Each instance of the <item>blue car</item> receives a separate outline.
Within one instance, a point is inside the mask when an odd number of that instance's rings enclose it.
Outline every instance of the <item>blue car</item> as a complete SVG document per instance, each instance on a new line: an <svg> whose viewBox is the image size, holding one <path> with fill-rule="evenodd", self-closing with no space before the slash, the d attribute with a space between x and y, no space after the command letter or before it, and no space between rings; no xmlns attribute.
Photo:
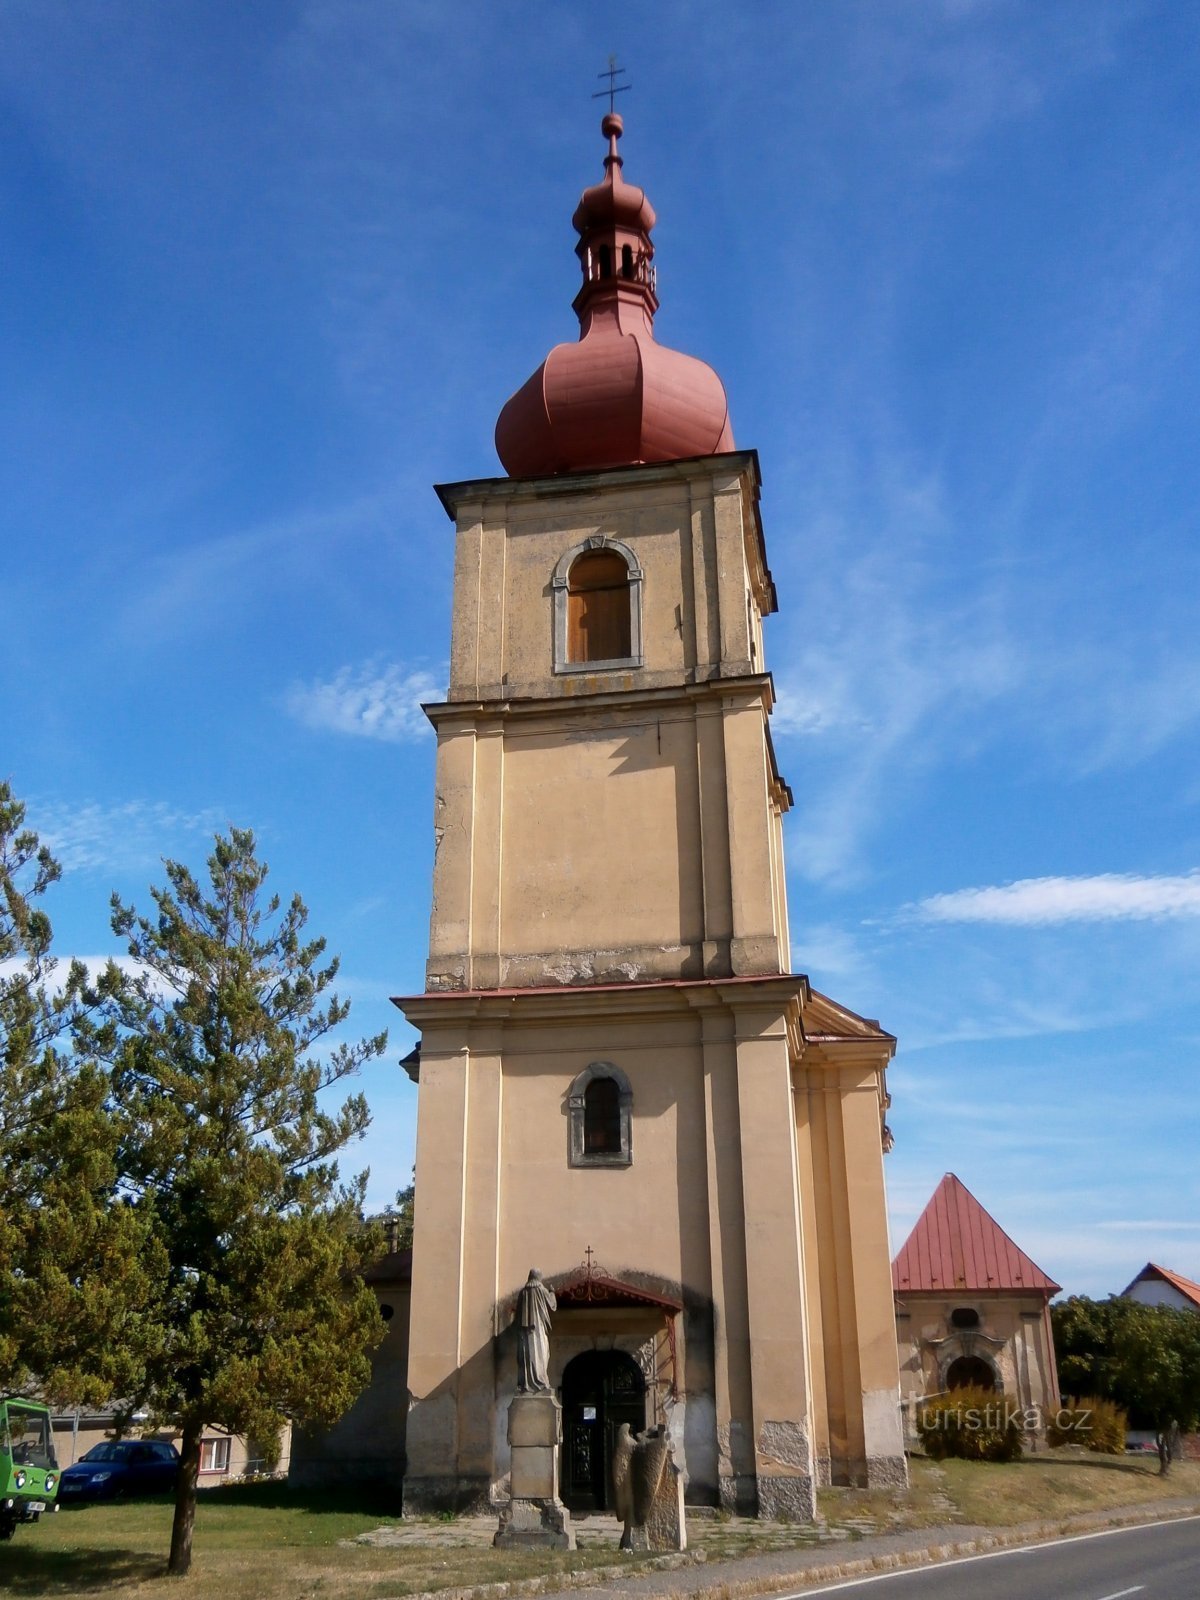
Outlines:
<svg viewBox="0 0 1200 1600"><path fill-rule="evenodd" d="M174 1490L179 1470L179 1455L174 1445L158 1440L121 1440L103 1442L94 1446L77 1462L62 1471L58 1493L59 1505L111 1499L119 1496L152 1494Z"/></svg>

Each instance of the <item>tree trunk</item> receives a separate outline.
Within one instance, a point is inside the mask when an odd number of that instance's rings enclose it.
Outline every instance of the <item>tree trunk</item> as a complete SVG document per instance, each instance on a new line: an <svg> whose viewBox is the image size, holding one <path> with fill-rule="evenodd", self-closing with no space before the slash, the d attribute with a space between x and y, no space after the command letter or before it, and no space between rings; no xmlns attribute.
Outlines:
<svg viewBox="0 0 1200 1600"><path fill-rule="evenodd" d="M181 1461L177 1484L168 1572L172 1575L185 1576L190 1569L194 1526L202 1428L200 1421L189 1418L185 1421L182 1436Z"/></svg>
<svg viewBox="0 0 1200 1600"><path fill-rule="evenodd" d="M1181 1436L1178 1422L1174 1420L1156 1435L1156 1440L1158 1446L1160 1462L1160 1475L1169 1475L1171 1461L1181 1458L1182 1452Z"/></svg>

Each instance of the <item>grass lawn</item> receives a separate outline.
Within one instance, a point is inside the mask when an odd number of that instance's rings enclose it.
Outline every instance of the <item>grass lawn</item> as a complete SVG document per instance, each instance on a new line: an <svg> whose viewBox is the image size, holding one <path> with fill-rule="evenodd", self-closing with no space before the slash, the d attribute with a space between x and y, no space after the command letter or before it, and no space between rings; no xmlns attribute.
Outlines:
<svg viewBox="0 0 1200 1600"><path fill-rule="evenodd" d="M1167 1478L1159 1476L1157 1459L1111 1457L1055 1451L1010 1463L972 1463L948 1460L938 1464L946 1474L942 1489L958 1506L963 1522L999 1526L1026 1521L1058 1519L1079 1512L1189 1495L1200 1498L1200 1464L1176 1462ZM922 1462L927 1469L935 1464Z"/></svg>
<svg viewBox="0 0 1200 1600"><path fill-rule="evenodd" d="M382 1600L451 1584L488 1582L631 1560L615 1551L585 1549L572 1554L499 1552L457 1538L454 1522L424 1524L428 1537L441 1543L382 1548L341 1546L338 1542L400 1520L377 1509L360 1509L343 1497L293 1494L281 1486L265 1485L204 1492L198 1502L191 1574L183 1582L165 1576L172 1516L171 1502L160 1499L65 1509L17 1532L12 1542L0 1545L0 1594L18 1596L72 1596L104 1593L192 1600Z"/></svg>
<svg viewBox="0 0 1200 1600"><path fill-rule="evenodd" d="M1159 1476L1157 1458L1110 1457L1063 1451L1028 1456L1014 1463L982 1463L948 1459L938 1463L917 1456L910 1461L910 1485L907 1491L819 1491L820 1512L833 1525L873 1520L879 1528L920 1528L955 1522L993 1527L1060 1519L1078 1513L1184 1496L1200 1497L1200 1464L1176 1462L1167 1478Z"/></svg>
<svg viewBox="0 0 1200 1600"><path fill-rule="evenodd" d="M582 1525L583 1548L574 1554L494 1552L487 1543L491 1524L477 1519L401 1522L386 1505L364 1507L349 1497L292 1493L283 1486L266 1484L209 1491L199 1498L192 1575L182 1583L164 1576L172 1513L169 1501L143 1501L62 1511L18 1532L12 1542L0 1546L0 1595L160 1597L212 1600L382 1600L446 1586L488 1582L621 1563L626 1571L640 1558L621 1557L609 1532L602 1543ZM996 1527L1178 1496L1200 1496L1200 1465L1178 1463L1165 1481L1149 1461L1053 1453L1010 1464L913 1461L911 1486L904 1492L821 1491L821 1511L831 1529L841 1529L849 1542L867 1534L955 1522ZM816 1530L722 1518L690 1519L688 1539L715 1560L765 1550L810 1547L818 1537ZM405 1544L382 1547L339 1543L390 1524L404 1531Z"/></svg>

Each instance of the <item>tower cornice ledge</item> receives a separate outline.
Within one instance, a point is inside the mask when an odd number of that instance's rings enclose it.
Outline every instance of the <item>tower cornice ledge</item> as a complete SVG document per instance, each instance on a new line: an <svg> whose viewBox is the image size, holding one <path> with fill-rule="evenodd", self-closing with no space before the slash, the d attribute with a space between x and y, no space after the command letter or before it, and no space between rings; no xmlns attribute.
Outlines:
<svg viewBox="0 0 1200 1600"><path fill-rule="evenodd" d="M760 700L768 713L775 705L774 679L771 673L741 673L707 677L692 683L680 684L677 673L659 685L645 687L645 673L640 673L635 686L626 682L632 675L616 671L595 674L594 678L609 676L623 680L612 687L582 689L570 695L482 696L421 704L421 708L434 726L449 720L478 718L486 721L499 717L552 717L557 723L568 710L586 713L589 726L598 726L594 717L597 711L630 709L648 717L650 707L665 708L673 703L742 694L747 704Z"/></svg>
<svg viewBox="0 0 1200 1600"><path fill-rule="evenodd" d="M751 449L651 463L642 463L562 474L515 478L500 476L456 481L433 486L450 520L454 520L463 508L520 502L594 494L600 489L610 493L614 484L636 490L660 481L728 478L731 487L749 469L756 494L762 487L758 450Z"/></svg>
<svg viewBox="0 0 1200 1600"><path fill-rule="evenodd" d="M802 1010L812 997L809 981L804 974L773 974L713 978L598 984L531 986L518 988L427 991L417 995L393 996L392 1001L414 1025L429 1025L462 1019L503 1020L517 1014L568 1019L571 1015L594 1016L598 999L620 995L622 1012L645 1014L661 1010L678 1011L681 1005L695 1007L767 1004L777 1007L797 1003Z"/></svg>

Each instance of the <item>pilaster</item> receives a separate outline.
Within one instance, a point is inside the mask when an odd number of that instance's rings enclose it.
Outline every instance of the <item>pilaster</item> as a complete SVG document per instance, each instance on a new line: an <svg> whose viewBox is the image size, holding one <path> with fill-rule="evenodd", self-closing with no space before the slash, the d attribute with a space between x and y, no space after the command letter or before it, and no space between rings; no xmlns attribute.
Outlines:
<svg viewBox="0 0 1200 1600"><path fill-rule="evenodd" d="M738 1105L743 1191L753 1436L758 1514L784 1520L811 1520L815 1515L815 1479L810 1408L809 1352L805 1311L803 1250L786 1010L778 1003L735 1004Z"/></svg>

